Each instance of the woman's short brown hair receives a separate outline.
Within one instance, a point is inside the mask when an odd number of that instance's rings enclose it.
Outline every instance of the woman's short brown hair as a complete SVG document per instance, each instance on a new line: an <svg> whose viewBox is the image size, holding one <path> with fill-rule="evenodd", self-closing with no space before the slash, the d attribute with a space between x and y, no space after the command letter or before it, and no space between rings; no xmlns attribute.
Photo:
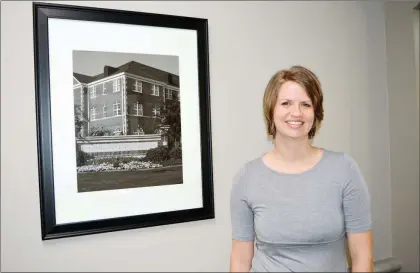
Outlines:
<svg viewBox="0 0 420 273"><path fill-rule="evenodd" d="M277 101L278 92L283 84L288 81L292 81L301 85L306 91L308 96L311 100L314 108L314 122L312 127L308 134L309 139L313 138L319 129L319 128L324 117L323 102L323 95L320 82L317 76L310 70L302 66L295 65L288 69L284 69L279 71L272 76L266 87L263 99L263 108L266 126L268 135L275 138L276 130L273 118L273 114Z"/></svg>

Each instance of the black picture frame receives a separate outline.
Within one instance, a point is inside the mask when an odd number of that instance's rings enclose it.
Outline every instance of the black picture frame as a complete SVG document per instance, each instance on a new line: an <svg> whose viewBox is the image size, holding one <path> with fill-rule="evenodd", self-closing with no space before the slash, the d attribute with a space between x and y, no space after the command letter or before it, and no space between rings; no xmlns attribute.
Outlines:
<svg viewBox="0 0 420 273"><path fill-rule="evenodd" d="M212 159L209 67L208 19L158 14L68 5L34 2L33 8L34 53L37 133L39 179L40 209L42 240L45 240L84 235L156 226L215 218L214 207ZM195 151L201 153L201 184L202 206L198 208L110 218L60 224L56 223L56 211L54 171L53 139L51 103L50 67L49 20L50 18L92 22L101 22L130 25L137 25L192 30L196 32L197 38L197 48L199 103L199 126L201 151Z"/></svg>

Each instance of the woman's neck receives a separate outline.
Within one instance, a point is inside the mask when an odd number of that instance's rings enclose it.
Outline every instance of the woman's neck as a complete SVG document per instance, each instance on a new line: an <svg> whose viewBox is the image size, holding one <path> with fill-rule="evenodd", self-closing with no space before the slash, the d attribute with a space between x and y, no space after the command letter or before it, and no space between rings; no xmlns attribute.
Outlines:
<svg viewBox="0 0 420 273"><path fill-rule="evenodd" d="M316 149L311 145L310 141L307 137L300 139L295 139L287 137L280 136L276 136L275 142L275 146L273 150L273 155L276 159L281 161L286 162L292 163L306 160L313 155Z"/></svg>

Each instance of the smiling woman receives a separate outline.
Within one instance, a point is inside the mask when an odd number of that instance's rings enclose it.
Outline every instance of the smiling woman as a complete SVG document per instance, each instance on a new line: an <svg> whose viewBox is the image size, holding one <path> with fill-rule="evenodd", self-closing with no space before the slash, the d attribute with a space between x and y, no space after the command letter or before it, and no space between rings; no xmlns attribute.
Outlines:
<svg viewBox="0 0 420 273"><path fill-rule="evenodd" d="M320 82L313 72L303 66L295 66L289 69L282 70L272 76L266 88L263 100L264 114L268 134L273 140L275 149L257 158L249 161L239 170L234 178L231 195L232 244L230 272L294 272L319 271L346 272L348 268L346 251L348 248L353 272L371 272L373 251L370 200L369 191L357 164L352 157L346 154L312 146L310 141L318 131L324 116L323 105L323 96Z"/></svg>
<svg viewBox="0 0 420 273"><path fill-rule="evenodd" d="M264 98L264 113L269 135L275 138L276 128L282 128L285 121L290 125L303 125L300 123L305 123L304 131L300 135L307 133L309 138L313 138L324 117L323 104L323 96L320 83L316 76L309 70L300 66L295 66L288 70L282 70L272 77L267 86ZM276 107L279 103L282 107ZM283 131L276 131L278 133ZM296 128L295 126L290 127Z"/></svg>

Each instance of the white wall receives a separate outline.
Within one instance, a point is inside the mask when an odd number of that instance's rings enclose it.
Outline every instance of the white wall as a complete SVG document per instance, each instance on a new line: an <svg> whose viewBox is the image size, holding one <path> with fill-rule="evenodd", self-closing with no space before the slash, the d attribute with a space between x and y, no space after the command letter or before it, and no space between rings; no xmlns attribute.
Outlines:
<svg viewBox="0 0 420 273"><path fill-rule="evenodd" d="M369 185L373 200L373 214L375 234L375 258L380 259L392 256L389 127L387 99L385 16L382 3L338 2L204 2L85 2L75 1L71 4L202 17L209 18L211 91L213 138L216 219L161 227L94 235L42 242L40 232L34 92L32 13L32 2L2 2L1 17L1 67L2 75L1 138L2 168L1 177L1 266L4 271L32 270L106 271L224 271L228 269L230 245L229 196L232 177L241 164L272 147L266 140L262 115L262 96L266 83L275 71L294 64L302 64L314 70L322 80L325 96L325 123L315 143L326 148L348 152L357 159Z"/></svg>
<svg viewBox="0 0 420 273"><path fill-rule="evenodd" d="M388 63L388 76L390 131L392 208L392 230L393 246L392 253L403 262L403 272L419 272L419 120L417 99L418 91L416 85L419 75L415 70L415 48L413 25L413 8L416 2L407 2L405 3L389 3L385 5L386 15L386 40Z"/></svg>

